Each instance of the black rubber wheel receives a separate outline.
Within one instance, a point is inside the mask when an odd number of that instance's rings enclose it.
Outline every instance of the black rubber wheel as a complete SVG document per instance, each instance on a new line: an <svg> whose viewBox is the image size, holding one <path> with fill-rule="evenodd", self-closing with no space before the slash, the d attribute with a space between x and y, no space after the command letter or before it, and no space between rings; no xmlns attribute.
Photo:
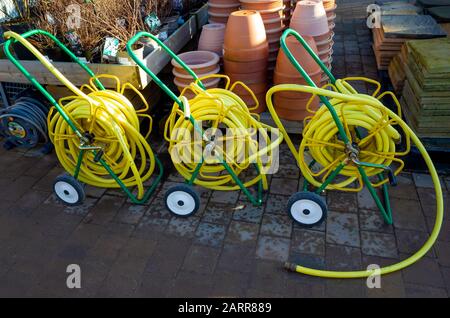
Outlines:
<svg viewBox="0 0 450 318"><path fill-rule="evenodd" d="M288 201L287 207L287 211L291 218L298 224L303 227L307 227L308 228L319 225L324 221L327 215L327 206L325 200L319 195L312 192L298 192L293 194Z"/></svg>
<svg viewBox="0 0 450 318"><path fill-rule="evenodd" d="M165 196L165 206L170 212L176 216L181 217L187 217L192 215L196 213L200 206L200 197L193 188L187 185L182 184L171 187L166 193Z"/></svg>
<svg viewBox="0 0 450 318"><path fill-rule="evenodd" d="M53 185L53 189L58 199L66 205L70 206L74 206L81 205L84 201L86 196L84 186L80 181L76 179L68 173L65 173L58 176L54 181Z"/></svg>

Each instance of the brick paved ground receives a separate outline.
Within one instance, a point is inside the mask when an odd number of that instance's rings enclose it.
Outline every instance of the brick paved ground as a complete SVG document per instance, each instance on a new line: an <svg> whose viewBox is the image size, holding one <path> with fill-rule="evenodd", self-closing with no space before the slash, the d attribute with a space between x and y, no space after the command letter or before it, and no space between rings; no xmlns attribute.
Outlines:
<svg viewBox="0 0 450 318"><path fill-rule="evenodd" d="M410 255L425 241L433 224L434 205L430 179L428 175L405 173L399 178L400 185L391 191L395 226L384 225L367 191L358 194L326 193L330 211L327 222L320 227L306 230L293 225L283 208L289 196L299 185L299 173L286 146L281 149L282 170L271 179L272 186L263 209L250 206L239 192L223 193L201 189L202 209L196 216L186 219L172 218L162 206L164 190L180 180L174 172L146 206L132 206L119 192L88 188L88 198L82 207L68 208L57 203L51 191L52 180L62 171L54 156L37 157L30 153L0 150L0 296L187 296L348 297L448 297L450 290L450 220L446 218L437 244L425 258L408 269L383 277L381 290L366 289L364 280L330 280L309 277L284 271L281 264L287 260L319 268L340 269L359 269L372 263L384 265L393 263ZM376 77L375 61L369 44L370 34L364 23L364 7L347 0L339 5L333 71L338 76L363 74L370 77ZM79 291L66 289L66 266L71 263L80 264L82 271L82 287ZM450 178L442 178L448 213Z"/></svg>

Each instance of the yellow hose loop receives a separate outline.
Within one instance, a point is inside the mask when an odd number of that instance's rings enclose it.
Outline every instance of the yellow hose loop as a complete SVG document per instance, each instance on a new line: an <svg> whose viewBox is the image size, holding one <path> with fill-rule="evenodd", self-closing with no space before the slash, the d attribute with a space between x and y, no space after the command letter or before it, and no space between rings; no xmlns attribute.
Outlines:
<svg viewBox="0 0 450 318"><path fill-rule="evenodd" d="M190 114L205 131L206 136L215 135L214 156L206 156L205 160L199 174L194 183L204 187L216 190L239 190L239 186L232 178L221 163L223 159L241 180L246 188L256 184L261 180L263 184L263 189L267 189L267 178L265 172L274 162L272 154L281 142L283 137L279 134L272 138L276 131L271 127L263 124L253 117L243 100L230 90L230 82L228 77L223 75L214 75L201 78L203 80L212 77L219 77L224 78L226 82L225 89L219 88L214 88L203 90L194 82L182 91L181 96L184 96L187 90L194 92L195 96L188 101L190 108ZM174 103L171 114L166 122L164 135L169 144L169 149L175 168L185 179L190 180L201 158L202 152L206 149L209 142L202 136L198 136L190 120L186 120L184 113L177 103ZM251 164L256 164L261 172L253 174L245 172L252 169ZM242 83L245 89L252 91ZM262 161L267 156L267 162ZM258 132L258 139L255 138ZM193 136L198 137L193 140Z"/></svg>
<svg viewBox="0 0 450 318"><path fill-rule="evenodd" d="M137 198L142 200L144 193L144 188L143 184L152 174L155 167L155 160L154 155L147 141L140 133L139 117L149 118L151 128L151 118L145 114L137 114L132 104L123 94L125 89L131 89L142 98L144 104L148 109L148 104L140 93L130 84L124 84L121 90L120 80L116 76L106 75L99 75L90 79L90 85L85 84L79 89L73 84L57 69L29 42L18 34L11 32L9 36L13 37L23 45L65 86L76 95L59 99L60 105L82 134L87 132L94 136L94 142L91 146L101 146L104 152L102 158L118 176L127 187L137 186ZM80 150L80 139L57 111L56 113L52 107L47 119L50 138L54 145L57 156L64 169L70 173L74 174ZM85 151L78 178L82 182L95 186L106 188L119 188L120 186L99 163L94 161L94 154L90 151ZM116 81L116 90L99 90L94 83L95 78L107 78Z"/></svg>
<svg viewBox="0 0 450 318"><path fill-rule="evenodd" d="M327 97L339 116L340 120L345 123L346 131L350 131L349 138L363 145L359 156L362 161L389 165L394 162L397 167L395 174L399 173L405 164L398 157L409 153L411 140L419 150L426 163L433 181L436 195L436 219L431 235L423 246L414 254L408 258L398 263L384 267L379 270L380 275L391 273L407 267L418 261L430 250L437 238L442 225L443 215L443 198L441 186L437 172L424 146L408 125L401 118L400 106L394 94L387 92L378 95L381 87L378 82L368 79L357 77L344 80L337 80L334 86L330 86L332 90L323 89L306 86L285 84L272 87L266 95L267 106L276 124L282 132L291 151L295 157L305 178L316 186L320 186L324 180L338 164L345 162L344 143L337 138L337 128L327 108L322 106L304 128L302 141L298 152L287 134L274 108L272 101L272 94L283 91L295 91L319 95ZM287 263L284 265L290 270L309 275L330 278L364 278L374 274L374 270L348 271L342 271L320 270ZM341 171L341 175L349 177L343 181L330 185L329 188L347 191L358 191L362 189L361 177L350 164ZM357 93L346 80L362 80L376 85L375 92L370 96ZM306 151L324 167L316 173L311 170L305 160ZM380 101L385 95L390 95L397 107L398 115L385 107ZM363 127L368 131L368 135L360 140L354 133L354 127ZM397 152L395 148L400 136L406 139L406 149L402 152ZM368 175L372 176L380 172L376 169L363 167ZM355 181L359 182L359 187L355 188L348 187ZM324 173L321 183L315 178ZM397 125L401 128L402 134L393 127ZM373 184L377 186L383 185L386 181Z"/></svg>

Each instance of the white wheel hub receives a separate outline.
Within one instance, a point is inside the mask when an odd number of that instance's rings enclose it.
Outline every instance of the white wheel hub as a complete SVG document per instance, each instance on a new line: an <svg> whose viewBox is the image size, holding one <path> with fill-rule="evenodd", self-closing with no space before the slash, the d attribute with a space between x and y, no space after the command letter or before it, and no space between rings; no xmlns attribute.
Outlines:
<svg viewBox="0 0 450 318"><path fill-rule="evenodd" d="M174 191L167 196L167 205L172 212L178 215L182 216L187 215L191 213L195 210L196 205L195 200L192 195L186 192L182 191Z"/></svg>
<svg viewBox="0 0 450 318"><path fill-rule="evenodd" d="M60 199L69 204L75 204L79 199L80 198L78 193L76 189L69 183L62 181L57 181L54 186L54 190L56 194Z"/></svg>
<svg viewBox="0 0 450 318"><path fill-rule="evenodd" d="M317 203L311 200L306 199L302 199L293 203L290 209L291 214L294 219L299 223L309 225L314 224L320 221L323 215L322 207Z"/></svg>

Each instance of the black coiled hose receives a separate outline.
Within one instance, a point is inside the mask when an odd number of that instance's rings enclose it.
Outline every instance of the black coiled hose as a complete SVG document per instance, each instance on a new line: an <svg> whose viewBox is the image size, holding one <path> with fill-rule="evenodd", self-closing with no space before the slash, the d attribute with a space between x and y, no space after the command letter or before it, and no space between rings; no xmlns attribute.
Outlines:
<svg viewBox="0 0 450 318"><path fill-rule="evenodd" d="M47 115L49 110L49 108L38 100L31 97L19 97L14 104L4 109L0 109L0 135L6 139L4 145L5 149L10 149L16 147L32 148L36 147L39 142L48 143Z"/></svg>

